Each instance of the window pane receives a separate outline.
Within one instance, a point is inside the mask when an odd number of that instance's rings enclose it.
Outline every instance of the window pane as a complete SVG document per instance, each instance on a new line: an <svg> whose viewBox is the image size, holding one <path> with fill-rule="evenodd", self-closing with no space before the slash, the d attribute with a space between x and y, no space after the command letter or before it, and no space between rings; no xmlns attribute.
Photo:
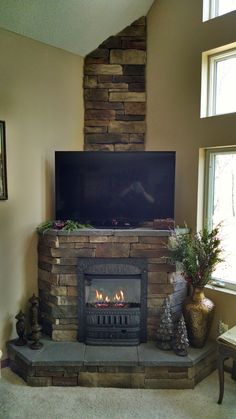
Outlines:
<svg viewBox="0 0 236 419"><path fill-rule="evenodd" d="M236 231L236 153L217 153L214 157L214 169L215 167L213 178L213 212L212 217L213 227L222 222L221 229L221 233L222 247L224 251L223 256L225 260L224 262L218 265L214 274L214 278L227 280L236 283L236 247L235 243Z"/></svg>
<svg viewBox="0 0 236 419"><path fill-rule="evenodd" d="M216 89L215 96L216 94L215 103L215 114L223 114L232 112L236 112L236 56L232 56L232 57L217 61L216 64Z"/></svg>
<svg viewBox="0 0 236 419"><path fill-rule="evenodd" d="M233 11L236 10L236 0L203 0L203 21L205 21L216 17Z"/></svg>
<svg viewBox="0 0 236 419"><path fill-rule="evenodd" d="M227 13L231 11L236 10L236 0L218 0L218 15L221 15Z"/></svg>

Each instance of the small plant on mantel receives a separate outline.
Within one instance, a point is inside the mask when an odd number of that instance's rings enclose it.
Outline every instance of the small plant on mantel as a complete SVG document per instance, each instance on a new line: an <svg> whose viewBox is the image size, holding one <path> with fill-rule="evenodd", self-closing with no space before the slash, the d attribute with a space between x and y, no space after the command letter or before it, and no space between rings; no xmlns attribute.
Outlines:
<svg viewBox="0 0 236 419"><path fill-rule="evenodd" d="M211 280L211 276L217 265L224 260L221 257L222 250L220 245L221 243L219 236L219 226L217 226L210 231L205 227L202 231L193 233L193 232L182 233L177 231L170 237L170 241L168 247L170 254L171 261L180 263L181 265L182 273L186 281L194 287L202 288Z"/></svg>
<svg viewBox="0 0 236 419"><path fill-rule="evenodd" d="M40 233L44 233L51 229L58 230L67 231L68 233L71 232L84 228L92 228L92 226L88 224L83 224L73 220L65 220L67 221L61 220L49 220L37 226L37 232Z"/></svg>

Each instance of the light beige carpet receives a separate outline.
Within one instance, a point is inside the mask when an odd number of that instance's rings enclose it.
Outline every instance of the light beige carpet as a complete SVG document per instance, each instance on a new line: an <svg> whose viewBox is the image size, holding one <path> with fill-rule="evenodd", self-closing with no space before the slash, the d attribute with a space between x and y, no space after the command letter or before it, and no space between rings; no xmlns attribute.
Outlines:
<svg viewBox="0 0 236 419"><path fill-rule="evenodd" d="M4 369L0 381L0 419L26 418L35 419L96 419L128 419L132 418L153 419L170 419L174 418L189 419L236 419L236 382L231 379L229 374L225 374L225 392L222 406L217 404L218 394L218 377L216 371L196 386L194 390L148 390L74 387L67 388L63 387L48 387L40 388L30 387L22 380L8 369Z"/></svg>

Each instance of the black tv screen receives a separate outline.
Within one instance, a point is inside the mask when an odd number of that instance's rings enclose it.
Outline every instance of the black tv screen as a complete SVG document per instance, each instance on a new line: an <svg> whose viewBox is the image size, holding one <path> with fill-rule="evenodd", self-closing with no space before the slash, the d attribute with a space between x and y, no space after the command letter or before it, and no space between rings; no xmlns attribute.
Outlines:
<svg viewBox="0 0 236 419"><path fill-rule="evenodd" d="M75 220L98 227L123 226L135 226L140 225L144 222L159 218L174 218L175 163L175 152L90 152L82 151L70 152L55 151L55 162L56 220Z"/></svg>

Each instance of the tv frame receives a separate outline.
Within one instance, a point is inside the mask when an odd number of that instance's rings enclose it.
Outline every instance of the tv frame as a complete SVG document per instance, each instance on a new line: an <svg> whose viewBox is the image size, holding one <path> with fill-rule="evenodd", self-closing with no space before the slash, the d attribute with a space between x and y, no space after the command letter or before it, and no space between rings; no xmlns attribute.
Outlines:
<svg viewBox="0 0 236 419"><path fill-rule="evenodd" d="M167 217L155 217L151 219L145 218L139 220L139 222L136 220L125 220L120 218L113 217L106 221L104 219L99 222L97 220L93 220L85 219L85 217L78 218L76 217L70 217L70 219L76 220L82 223L91 223L93 227L102 228L130 228L140 226L150 221L152 221L156 218L174 219L175 203L175 179L176 157L176 151L135 151L121 152L99 151L55 151L55 209L56 219L66 219L58 216L58 194L57 190L58 174L58 163L59 155L81 154L85 154L98 157L102 155L106 156L106 159L110 155L123 155L127 156L138 155L151 155L155 154L160 155L164 155L168 154L173 156L174 160L172 164L172 168L174 172L173 182L172 199L173 207L172 209L173 211L171 215Z"/></svg>

